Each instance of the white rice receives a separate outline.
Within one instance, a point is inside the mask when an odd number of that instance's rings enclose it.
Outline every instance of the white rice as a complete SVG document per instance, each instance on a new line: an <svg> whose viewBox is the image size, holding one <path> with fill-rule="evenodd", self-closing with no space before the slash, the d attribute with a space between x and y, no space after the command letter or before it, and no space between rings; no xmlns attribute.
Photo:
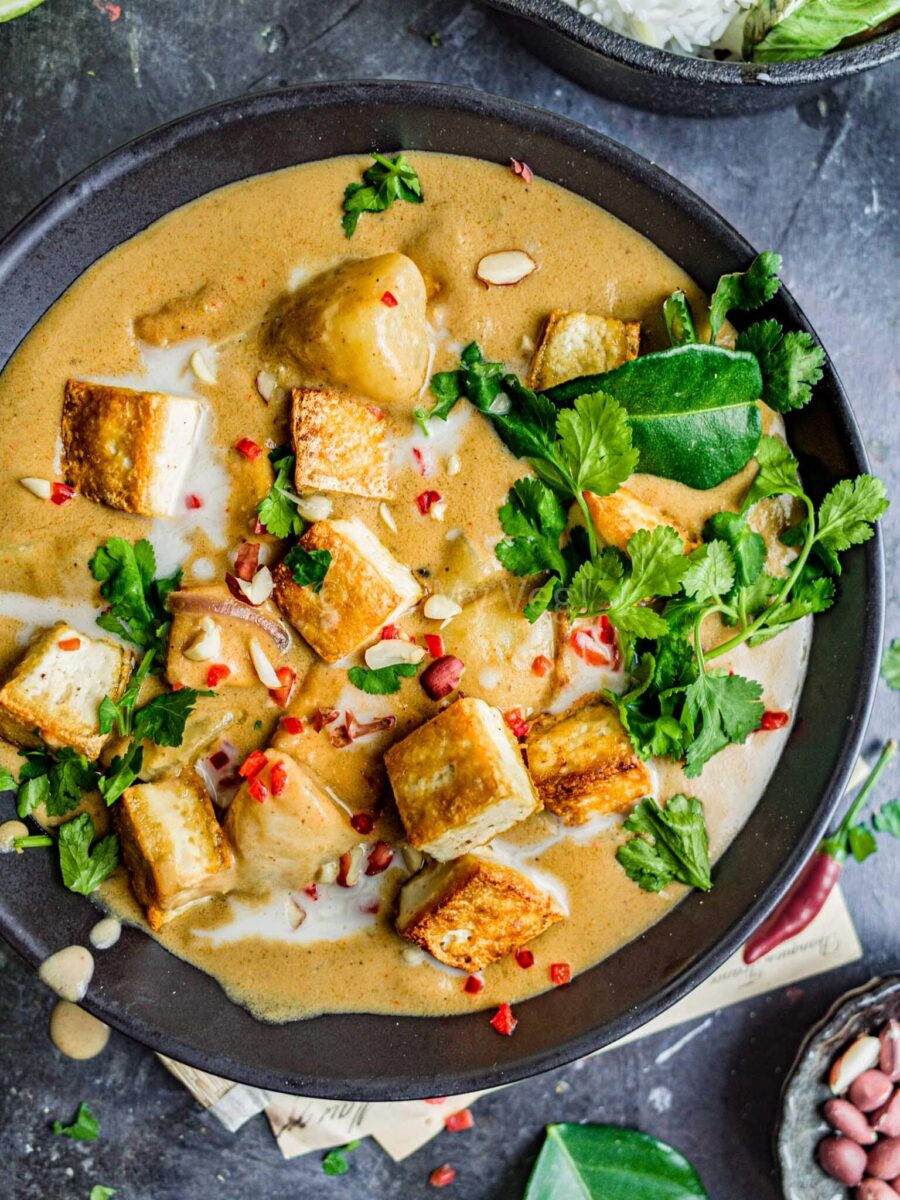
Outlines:
<svg viewBox="0 0 900 1200"><path fill-rule="evenodd" d="M709 48L722 39L731 23L750 6L753 0L565 0L571 7L612 30L658 48L694 53Z"/></svg>

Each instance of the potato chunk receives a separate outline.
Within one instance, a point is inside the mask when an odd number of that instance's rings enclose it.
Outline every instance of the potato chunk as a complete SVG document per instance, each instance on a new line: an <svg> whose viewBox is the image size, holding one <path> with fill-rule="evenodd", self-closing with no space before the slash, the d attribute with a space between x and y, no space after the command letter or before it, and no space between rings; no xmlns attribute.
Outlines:
<svg viewBox="0 0 900 1200"><path fill-rule="evenodd" d="M127 512L150 516L168 516L174 513L193 453L193 444L200 425L202 406L192 399L70 380L66 386L62 417L63 464L66 480L87 498Z"/></svg>
<svg viewBox="0 0 900 1200"><path fill-rule="evenodd" d="M602 373L613 369L638 356L640 341L640 322L556 309L549 314L531 364L528 383L532 389L541 390L580 376Z"/></svg>
<svg viewBox="0 0 900 1200"><path fill-rule="evenodd" d="M336 662L376 637L383 626L394 622L418 601L422 592L412 573L389 553L374 534L359 520L322 520L310 526L298 543L306 550L328 550L332 557L320 591L316 593L311 586L296 583L289 568L282 562L274 571L276 603L291 623L326 662Z"/></svg>
<svg viewBox="0 0 900 1200"><path fill-rule="evenodd" d="M107 738L99 732L99 705L106 694L118 700L127 686L134 665L131 653L113 641L92 638L61 622L39 636L0 689L0 735L21 747L39 747L42 741L52 747L71 747L92 760L98 757Z"/></svg>
<svg viewBox="0 0 900 1200"><path fill-rule="evenodd" d="M295 481L298 492L311 490L342 493L370 498L391 498L393 494L389 473L389 445L387 439L387 421L378 407L361 405L348 396L328 389L298 388L292 392L292 437L296 460Z"/></svg>
<svg viewBox="0 0 900 1200"><path fill-rule="evenodd" d="M242 881L266 891L274 887L301 888L311 884L321 866L338 858L359 841L346 815L330 798L311 771L283 751L265 750L267 764L255 777L267 792L262 804L251 795L249 782L244 784L229 807L224 827L237 853ZM272 772L275 764L280 764L277 774L283 771L283 780L277 780L280 791L273 785Z"/></svg>
<svg viewBox="0 0 900 1200"><path fill-rule="evenodd" d="M474 973L504 957L540 934L552 924L564 918L565 914L558 902L521 872L486 855L472 853L445 864L434 864L423 869L402 887L396 925L398 932L444 964Z"/></svg>
<svg viewBox="0 0 900 1200"><path fill-rule="evenodd" d="M601 814L628 810L641 798L652 793L652 780L647 766L638 758L611 704L589 698L579 702L562 715L544 715L533 722L526 744L528 767L544 805L562 818L566 825L580 825Z"/></svg>
<svg viewBox="0 0 900 1200"><path fill-rule="evenodd" d="M299 290L280 319L275 339L290 352L307 375L385 403L408 401L417 394L424 380L429 355L426 319L426 286L416 263L401 253L388 253L366 259L347 262L314 278Z"/></svg>
<svg viewBox="0 0 900 1200"><path fill-rule="evenodd" d="M124 861L130 873L134 894L146 911L148 923L154 931L195 901L226 892L233 882L230 871L232 855L215 816L209 796L196 778L185 772L180 775L139 784L126 789L113 810Z"/></svg>
<svg viewBox="0 0 900 1200"><path fill-rule="evenodd" d="M409 844L443 862L488 841L541 808L541 804L522 759L520 748L506 725L500 711L479 699L465 696L386 751L385 764Z"/></svg>
<svg viewBox="0 0 900 1200"><path fill-rule="evenodd" d="M677 520L661 510L640 500L634 493L621 486L617 491L609 495L599 496L590 492L584 492L585 501L596 531L604 542L625 551L629 540L640 529L652 530L660 526L668 526L674 529L684 544L686 553L691 552L698 544Z"/></svg>

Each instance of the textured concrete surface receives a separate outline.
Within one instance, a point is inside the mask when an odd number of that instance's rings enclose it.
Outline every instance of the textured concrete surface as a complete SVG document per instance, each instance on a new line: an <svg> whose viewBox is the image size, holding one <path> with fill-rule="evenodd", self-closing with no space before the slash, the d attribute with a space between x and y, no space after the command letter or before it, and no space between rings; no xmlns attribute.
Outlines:
<svg viewBox="0 0 900 1200"><path fill-rule="evenodd" d="M235 94L313 79L394 76L452 81L550 107L603 130L677 175L717 207L755 244L784 252L787 281L820 332L854 400L875 467L900 496L900 469L896 464L897 226L900 70L895 67L858 79L800 107L758 117L709 122L647 115L600 101L551 72L518 46L491 12L456 0L338 0L322 5L300 0L121 0L121 8L104 0L49 0L29 16L0 28L0 233L60 183L119 143L180 114ZM637 1125L676 1144L693 1159L715 1200L777 1200L769 1144L780 1082L804 1030L846 987L900 964L896 896L900 847L885 846L875 860L847 870L846 891L866 952L865 962L808 982L799 993L777 993L726 1011L671 1059L656 1060L684 1031L666 1034L526 1083L477 1105L474 1130L442 1137L399 1167L370 1143L354 1154L349 1175L326 1180L316 1156L284 1164L261 1116L233 1137L207 1118L147 1050L116 1034L102 1058L82 1066L64 1062L45 1035L51 999L12 952L0 953L0 1153L6 1169L0 1192L20 1200L80 1200L96 1182L118 1187L121 1200L296 1200L316 1195L391 1200L435 1194L425 1184L430 1169L449 1159L459 1170L458 1182L446 1193L462 1200L512 1200L519 1196L547 1121L592 1120ZM86 1097L104 1124L98 1143L74 1144L49 1133L52 1118L68 1118ZM882 686L870 732L872 742L900 730L899 700ZM889 635L900 635L898 584L889 566ZM900 514L887 516L888 564L896 561Z"/></svg>

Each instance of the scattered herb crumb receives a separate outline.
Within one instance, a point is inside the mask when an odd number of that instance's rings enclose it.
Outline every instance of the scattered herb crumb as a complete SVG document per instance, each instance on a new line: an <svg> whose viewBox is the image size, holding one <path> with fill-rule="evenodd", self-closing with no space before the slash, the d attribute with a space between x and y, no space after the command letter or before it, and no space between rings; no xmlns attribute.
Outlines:
<svg viewBox="0 0 900 1200"><path fill-rule="evenodd" d="M324 1157L322 1161L322 1169L324 1174L331 1176L343 1175L349 1170L349 1166L344 1155L357 1149L361 1143L358 1139L343 1146L330 1150Z"/></svg>
<svg viewBox="0 0 900 1200"><path fill-rule="evenodd" d="M97 1139L100 1129L100 1124L90 1111L87 1102L80 1102L74 1121L69 1125L64 1125L59 1121L54 1121L52 1128L54 1134L61 1135L77 1141L93 1141Z"/></svg>
<svg viewBox="0 0 900 1200"><path fill-rule="evenodd" d="M884 653L881 670L882 676L892 690L900 690L900 638L894 638Z"/></svg>

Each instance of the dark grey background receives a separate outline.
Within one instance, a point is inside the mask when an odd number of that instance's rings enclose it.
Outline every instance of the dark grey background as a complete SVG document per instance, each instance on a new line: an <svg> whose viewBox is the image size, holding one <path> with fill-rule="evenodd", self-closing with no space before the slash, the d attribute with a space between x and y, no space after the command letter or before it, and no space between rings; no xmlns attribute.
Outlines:
<svg viewBox="0 0 900 1200"><path fill-rule="evenodd" d="M648 115L598 100L544 67L517 45L494 15L475 4L446 0L192 0L122 0L119 19L93 0L48 0L39 10L0 28L0 234L55 188L98 156L158 123L229 96L314 79L391 76L454 82L549 107L602 130L662 165L706 198L758 246L785 254L787 282L821 334L855 405L875 468L898 496L897 332L899 67L858 78L798 108L756 117L705 122ZM847 871L845 889L865 950L864 962L717 1014L709 1027L661 1065L655 1059L687 1031L681 1028L529 1082L477 1104L473 1131L442 1137L397 1167L371 1142L352 1155L349 1175L324 1178L317 1155L284 1164L262 1116L232 1136L211 1121L147 1050L114 1033L106 1054L88 1064L70 1064L52 1048L45 1029L53 1000L16 956L0 947L0 1157L5 1169L0 1193L21 1200L82 1200L96 1182L118 1187L122 1200L304 1200L312 1195L389 1200L436 1195L425 1183L431 1168L449 1159L458 1169L458 1181L443 1194L463 1200L515 1200L521 1192L546 1122L587 1120L636 1125L677 1145L695 1162L714 1200L773 1200L780 1195L768 1151L780 1083L804 1031L845 988L900 964L896 892L900 877L900 847L885 846L875 860ZM100 1141L77 1145L49 1133L52 1118L68 1119L84 1097L103 1121ZM900 600L893 572L900 522L893 512L886 519L890 635L900 635ZM899 700L881 685L869 743L900 732ZM897 767L881 798L900 792Z"/></svg>

